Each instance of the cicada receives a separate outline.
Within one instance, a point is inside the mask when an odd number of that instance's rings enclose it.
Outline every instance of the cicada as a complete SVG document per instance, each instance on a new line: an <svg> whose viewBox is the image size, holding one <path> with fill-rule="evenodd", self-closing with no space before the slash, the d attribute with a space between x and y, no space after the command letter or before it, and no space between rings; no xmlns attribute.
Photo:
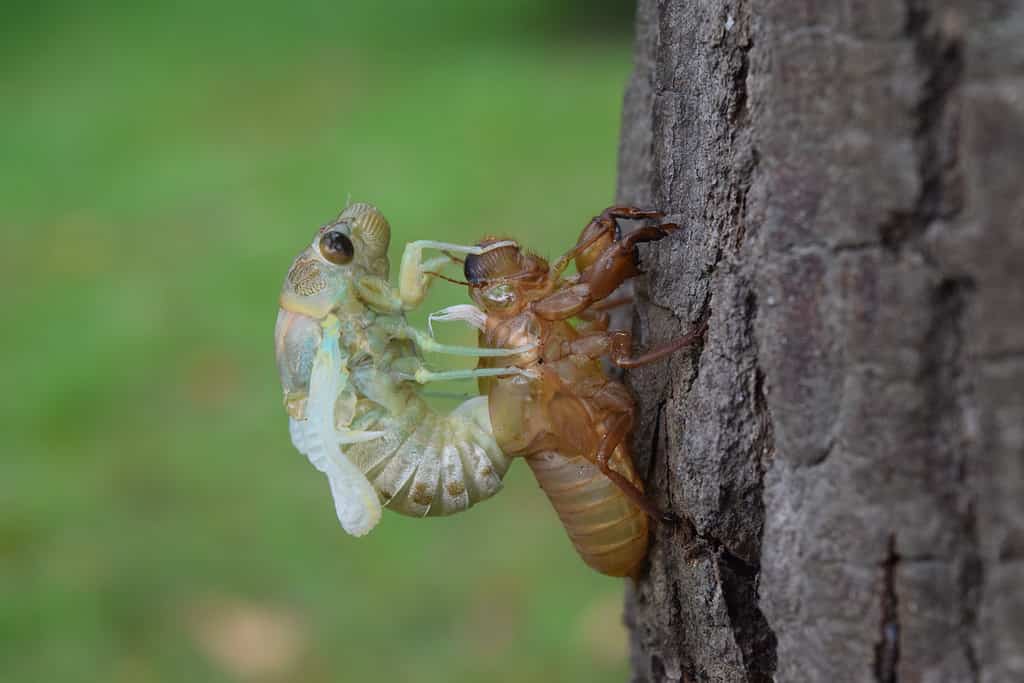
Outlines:
<svg viewBox="0 0 1024 683"><path fill-rule="evenodd" d="M293 444L329 481L339 521L348 533L359 536L367 533L380 521L382 506L410 516L446 515L458 512L497 493L510 461L495 442L487 397L470 398L446 416L435 412L419 392L422 384L435 381L519 374L523 371L513 367L434 372L423 364L422 352L501 358L527 350L446 346L406 322L405 312L420 305L436 272L457 258L448 254L482 255L502 244L470 247L431 241L410 242L404 250L397 287L388 283L390 227L383 215L372 205L358 202L347 207L336 219L318 229L311 243L294 259L283 285L275 333L275 352ZM448 252L424 261L425 249Z"/></svg>
<svg viewBox="0 0 1024 683"><path fill-rule="evenodd" d="M652 362L691 344L700 337L700 330L636 356L629 331L609 330L606 309L625 302L608 298L629 278L639 274L635 259L635 245L665 238L679 227L665 222L640 228L622 238L616 219L659 219L661 213L628 207L611 207L589 222L573 248L550 266L545 259L498 240L488 238L476 245L487 252L466 256L463 270L474 306L455 306L430 316L436 320L463 320L478 328L480 346L489 349L526 347L530 350L510 356L481 358L480 369L516 368L521 374L480 377L479 391L487 396L495 439L507 456L524 457L561 520L580 557L595 570L611 576L634 575L647 552L649 517L662 517L644 495L642 482L635 469L628 438L635 419L635 402L626 386L606 374L599 359L606 358L618 367L629 368ZM562 274L573 261L578 272L570 278Z"/></svg>

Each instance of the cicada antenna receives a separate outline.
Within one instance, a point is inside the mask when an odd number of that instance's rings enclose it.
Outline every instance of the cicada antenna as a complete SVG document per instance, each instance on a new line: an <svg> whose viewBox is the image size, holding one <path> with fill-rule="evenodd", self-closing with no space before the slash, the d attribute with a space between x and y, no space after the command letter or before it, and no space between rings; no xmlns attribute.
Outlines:
<svg viewBox="0 0 1024 683"><path fill-rule="evenodd" d="M444 275L438 272L434 271L425 271L424 273L458 285L464 286L468 286L471 284L469 282L458 280Z"/></svg>
<svg viewBox="0 0 1024 683"><path fill-rule="evenodd" d="M441 254L442 253L451 259L455 262L462 264L464 264L464 259L457 256L451 252L446 250L441 250Z"/></svg>

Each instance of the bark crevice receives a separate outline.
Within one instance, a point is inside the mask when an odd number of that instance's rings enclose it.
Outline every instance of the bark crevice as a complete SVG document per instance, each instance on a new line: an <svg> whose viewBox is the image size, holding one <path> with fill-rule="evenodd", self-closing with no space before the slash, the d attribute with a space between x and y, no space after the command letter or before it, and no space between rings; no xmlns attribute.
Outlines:
<svg viewBox="0 0 1024 683"><path fill-rule="evenodd" d="M718 556L718 569L732 630L743 657L746 680L750 683L767 683L772 681L776 665L775 636L758 606L757 583L760 569L723 549Z"/></svg>
<svg viewBox="0 0 1024 683"><path fill-rule="evenodd" d="M880 598L881 626L879 639L875 647L875 655L874 670L877 683L898 683L899 679L898 671L900 640L899 600L896 590L896 575L900 559L896 549L896 535L891 533L887 556L881 565L882 571L882 588Z"/></svg>
<svg viewBox="0 0 1024 683"><path fill-rule="evenodd" d="M920 188L913 207L908 211L896 211L879 227L881 245L898 253L906 243L923 235L936 219L951 217L961 210L963 193L958 180L957 138L960 126L956 97L964 72L963 41L958 33L945 30L931 3L920 0L907 2L904 33L913 46L915 57L923 76L922 92L915 110L916 125L913 143L917 161Z"/></svg>

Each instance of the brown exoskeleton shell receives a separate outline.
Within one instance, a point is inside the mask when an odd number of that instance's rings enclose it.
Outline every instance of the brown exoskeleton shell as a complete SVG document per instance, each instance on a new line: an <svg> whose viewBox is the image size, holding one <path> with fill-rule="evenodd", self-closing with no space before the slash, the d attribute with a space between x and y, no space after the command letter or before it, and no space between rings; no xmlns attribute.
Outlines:
<svg viewBox="0 0 1024 683"><path fill-rule="evenodd" d="M664 238L678 227L670 223L643 228L622 239L615 218L659 218L659 213L614 206L593 219L584 229L575 247L550 267L545 260L511 245L466 259L464 270L472 299L485 313L479 340L481 348L506 348L533 345L536 349L513 356L481 359L480 367L517 367L528 373L524 376L480 378L480 391L488 396L495 439L508 456L524 456L560 517L581 558L595 570L613 576L635 575L647 551L649 516L657 513L643 497L643 485L635 471L627 439L634 420L635 405L626 387L605 374L599 359L606 356L618 366L629 367L655 360L694 341L694 334L638 357L633 357L629 332L607 331L607 319L600 310L602 303L626 279L638 274L634 259L635 244ZM579 274L566 278L560 274L574 260ZM587 321L578 326L568 321L574 316Z"/></svg>

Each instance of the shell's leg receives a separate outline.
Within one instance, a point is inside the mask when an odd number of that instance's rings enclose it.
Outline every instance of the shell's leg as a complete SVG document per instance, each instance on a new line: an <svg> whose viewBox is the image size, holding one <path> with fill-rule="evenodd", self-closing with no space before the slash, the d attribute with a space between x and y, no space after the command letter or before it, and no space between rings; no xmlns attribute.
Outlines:
<svg viewBox="0 0 1024 683"><path fill-rule="evenodd" d="M612 469L610 461L612 453L618 448L626 449L624 441L632 425L632 415L623 415L614 420L609 430L602 439L595 457L596 463L601 472L607 477L638 507L654 520L675 525L676 520L674 515L659 510L655 504L647 498L639 488L618 472ZM631 458L627 448L625 457Z"/></svg>
<svg viewBox="0 0 1024 683"><path fill-rule="evenodd" d="M617 219L658 219L663 216L662 212L625 206L613 206L607 208L600 214L592 218L582 231L576 245L553 264L552 271L558 274L564 271L572 260L587 252L607 238L617 241L619 233ZM577 263L580 270L584 268L585 264ZM588 263L594 259L586 259Z"/></svg>
<svg viewBox="0 0 1024 683"><path fill-rule="evenodd" d="M581 328L581 336L571 342L570 349L572 353L595 359L606 355L610 362L619 367L626 368L633 368L654 362L670 354L698 343L708 329L705 321L698 328L683 336L641 353L634 354L632 346L632 334L625 330L606 331L601 329L592 329Z"/></svg>
<svg viewBox="0 0 1024 683"><path fill-rule="evenodd" d="M493 249L516 244L511 241L501 241L482 247L427 240L418 240L406 244L401 261L399 273L399 294L404 310L412 310L421 304L434 278L430 273L456 261L449 256L437 257L424 262L423 257L423 249L435 249L453 253L482 254Z"/></svg>
<svg viewBox="0 0 1024 683"><path fill-rule="evenodd" d="M707 322L705 322L696 329L685 335L642 353L633 356L632 341L632 335L627 331L617 331L608 333L611 341L610 358L611 362L621 368L633 368L654 362L677 351L693 345L703 337L707 330Z"/></svg>
<svg viewBox="0 0 1024 683"><path fill-rule="evenodd" d="M626 386L614 381L609 382L590 399L608 416L604 419L605 431L599 443L593 460L600 470L638 507L643 510L654 520L672 524L676 521L674 515L659 510L655 504L645 496L640 487L612 468L612 459L616 451L620 451L620 455L632 464L632 455L630 451L627 438L634 423L635 407Z"/></svg>

